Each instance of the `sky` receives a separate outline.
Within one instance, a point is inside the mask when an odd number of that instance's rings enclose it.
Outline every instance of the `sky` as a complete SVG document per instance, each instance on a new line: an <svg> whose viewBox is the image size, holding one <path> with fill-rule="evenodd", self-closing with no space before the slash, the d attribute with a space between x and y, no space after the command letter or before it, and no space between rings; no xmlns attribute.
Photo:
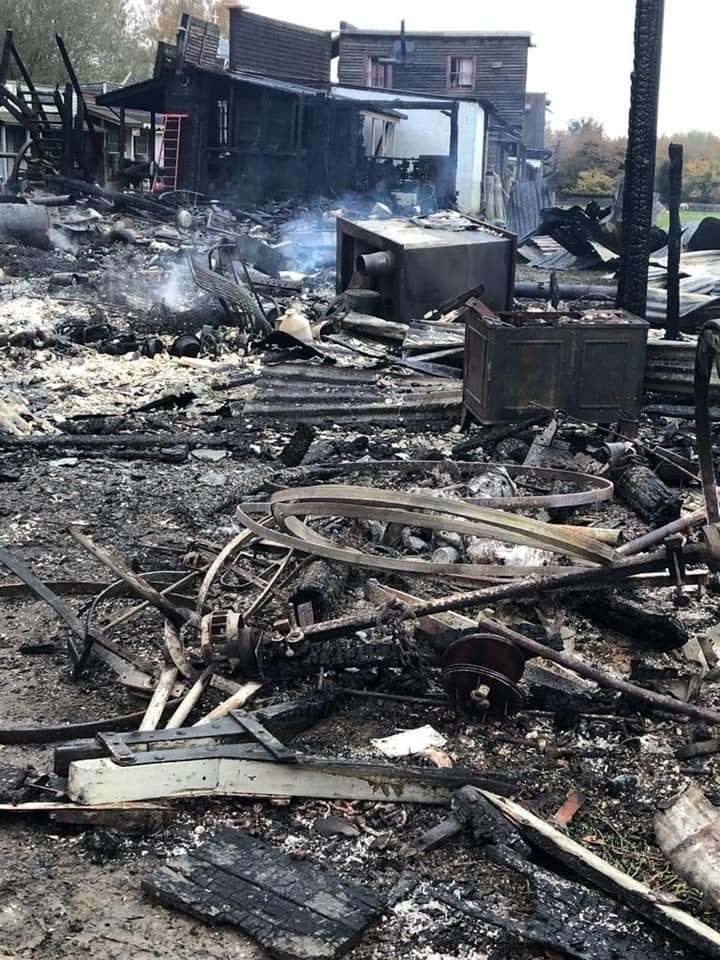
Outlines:
<svg viewBox="0 0 720 960"><path fill-rule="evenodd" d="M563 129L570 119L588 115L603 122L609 136L626 135L633 50L634 0L463 0L445 0L442 4L407 0L311 0L302 5L293 0L243 0L252 12L322 29L337 30L341 19L368 29L397 29L404 16L407 30L476 31L531 31L534 46L529 52L528 91L546 91L552 103L550 121L555 129ZM707 130L720 135L720 104L716 67L720 52L720 3L716 0L666 0L666 5L659 131L668 135L694 129Z"/></svg>

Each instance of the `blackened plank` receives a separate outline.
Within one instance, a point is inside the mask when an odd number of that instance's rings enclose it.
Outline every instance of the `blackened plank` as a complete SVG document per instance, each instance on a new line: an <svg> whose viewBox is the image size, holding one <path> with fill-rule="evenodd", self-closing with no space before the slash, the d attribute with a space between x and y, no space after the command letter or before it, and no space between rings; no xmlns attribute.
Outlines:
<svg viewBox="0 0 720 960"><path fill-rule="evenodd" d="M160 901L211 923L227 923L237 926L260 943L271 955L289 960L332 958L347 951L385 908L384 898L367 888L346 882L332 872L322 870L307 861L296 861L265 843L240 832L228 829L185 855L174 858L143 882L143 889Z"/></svg>

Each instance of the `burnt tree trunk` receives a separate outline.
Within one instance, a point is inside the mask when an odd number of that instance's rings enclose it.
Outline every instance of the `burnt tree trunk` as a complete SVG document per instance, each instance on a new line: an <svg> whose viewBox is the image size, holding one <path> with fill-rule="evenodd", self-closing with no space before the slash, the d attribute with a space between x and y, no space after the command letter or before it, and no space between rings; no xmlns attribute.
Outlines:
<svg viewBox="0 0 720 960"><path fill-rule="evenodd" d="M633 463L618 472L613 479L618 497L641 517L655 526L660 526L680 518L682 499L674 493L645 464Z"/></svg>
<svg viewBox="0 0 720 960"><path fill-rule="evenodd" d="M301 576L298 584L291 597L292 602L296 609L310 602L315 622L329 618L342 597L347 583L349 571L347 565L329 562L321 559L313 562L305 569Z"/></svg>
<svg viewBox="0 0 720 960"><path fill-rule="evenodd" d="M607 593L594 593L582 597L576 604L577 609L594 622L614 629L653 648L666 649L676 649L682 647L689 639L689 633L678 617L659 607L653 607L646 599L641 602Z"/></svg>

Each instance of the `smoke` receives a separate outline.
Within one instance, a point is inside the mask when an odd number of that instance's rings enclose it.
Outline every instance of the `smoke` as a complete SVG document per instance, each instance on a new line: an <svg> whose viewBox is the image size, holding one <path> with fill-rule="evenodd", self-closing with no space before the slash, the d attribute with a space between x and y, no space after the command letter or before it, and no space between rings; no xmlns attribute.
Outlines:
<svg viewBox="0 0 720 960"><path fill-rule="evenodd" d="M290 244L286 254L288 262L293 268L306 273L326 267L334 267L336 260L336 229L335 220L340 211L332 211L326 214L316 213L305 213L283 224L280 230L281 240Z"/></svg>
<svg viewBox="0 0 720 960"><path fill-rule="evenodd" d="M48 230L48 237L53 247L62 251L73 254L78 253L79 245L66 233L57 227L51 226Z"/></svg>
<svg viewBox="0 0 720 960"><path fill-rule="evenodd" d="M103 296L107 299L141 313L159 304L174 312L198 305L198 300L201 295L195 285L186 262L183 258L181 261L164 262L145 273L134 271L131 281L120 271L103 285Z"/></svg>
<svg viewBox="0 0 720 960"><path fill-rule="evenodd" d="M173 262L159 289L155 290L154 302L160 302L171 310L178 311L189 306L192 301L197 299L197 289L191 276L190 271L185 260Z"/></svg>

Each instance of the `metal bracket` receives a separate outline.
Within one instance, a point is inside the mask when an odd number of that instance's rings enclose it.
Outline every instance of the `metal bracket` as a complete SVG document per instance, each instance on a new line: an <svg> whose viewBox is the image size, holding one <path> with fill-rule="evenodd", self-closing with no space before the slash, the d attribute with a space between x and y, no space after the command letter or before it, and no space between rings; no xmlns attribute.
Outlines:
<svg viewBox="0 0 720 960"><path fill-rule="evenodd" d="M136 757L130 749L128 745L122 737L118 735L109 735L101 732L95 735L97 742L106 749L113 762L122 766L130 766L136 763Z"/></svg>
<svg viewBox="0 0 720 960"><path fill-rule="evenodd" d="M670 576L675 580L675 603L679 606L687 606L691 600L684 592L685 575L686 567L683 552L683 548L686 542L686 538L680 532L669 536L665 539L664 544L668 559L668 565Z"/></svg>
<svg viewBox="0 0 720 960"><path fill-rule="evenodd" d="M275 759L280 762L289 763L298 763L297 754L285 746L258 721L244 710L232 710L229 714L238 724L247 733Z"/></svg>

